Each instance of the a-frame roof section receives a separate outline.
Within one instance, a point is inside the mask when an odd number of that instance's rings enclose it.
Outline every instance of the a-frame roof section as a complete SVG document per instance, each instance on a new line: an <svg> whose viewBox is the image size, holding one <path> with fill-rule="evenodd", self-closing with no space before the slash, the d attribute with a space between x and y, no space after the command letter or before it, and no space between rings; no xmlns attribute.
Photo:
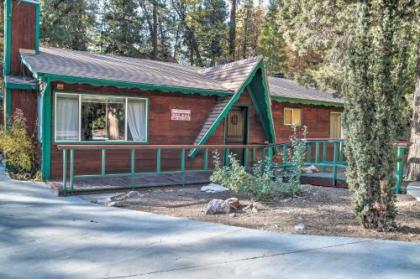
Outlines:
<svg viewBox="0 0 420 279"><path fill-rule="evenodd" d="M203 126L201 131L194 142L195 145L204 145L225 118L228 113L239 99L243 92L247 89L257 113L259 115L267 140L272 143L276 143L276 139L271 109L271 100L265 73L263 61L261 57L256 57L247 60L243 60L212 68L204 71L214 79L218 79L222 82L226 82L229 84L235 84L235 86L239 86L234 95L220 100L216 105ZM190 151L190 156L195 156L199 148L195 148Z"/></svg>

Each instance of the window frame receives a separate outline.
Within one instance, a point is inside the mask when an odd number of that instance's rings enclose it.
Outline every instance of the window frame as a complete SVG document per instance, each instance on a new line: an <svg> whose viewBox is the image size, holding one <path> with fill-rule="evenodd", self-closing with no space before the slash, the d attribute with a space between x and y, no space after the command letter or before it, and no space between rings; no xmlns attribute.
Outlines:
<svg viewBox="0 0 420 279"><path fill-rule="evenodd" d="M142 144L149 144L149 98L145 97L139 97L115 94L88 93L84 92L55 91L54 96L53 131L54 144L73 144L96 145L100 144L103 145L119 145ZM108 140L104 141L92 140L91 141L81 140L81 134L82 126L81 128L82 117L81 108L82 104L81 99L82 99L82 95L108 97L117 97L124 99L125 109L125 117L124 121L125 129L125 140ZM57 119L57 99L59 95L78 96L79 104L79 141L71 140L58 140L56 131ZM129 99L144 100L146 104L146 134L145 141L128 141L128 131L127 108Z"/></svg>
<svg viewBox="0 0 420 279"><path fill-rule="evenodd" d="M288 107L284 107L283 112L283 125L286 126L293 126L293 110L299 110L300 119L300 123L295 126L299 127L302 126L302 108L296 108ZM291 122L290 124L286 123L286 119L285 114L286 116L286 110L290 110L292 113L292 117Z"/></svg>
<svg viewBox="0 0 420 279"><path fill-rule="evenodd" d="M343 138L343 134L342 117L342 112L338 111L330 111L329 118L329 137L332 138L337 139L341 139ZM332 121L332 116L333 114L341 116L340 117L340 128L339 126L340 136L338 137L332 137L332 124L331 119Z"/></svg>

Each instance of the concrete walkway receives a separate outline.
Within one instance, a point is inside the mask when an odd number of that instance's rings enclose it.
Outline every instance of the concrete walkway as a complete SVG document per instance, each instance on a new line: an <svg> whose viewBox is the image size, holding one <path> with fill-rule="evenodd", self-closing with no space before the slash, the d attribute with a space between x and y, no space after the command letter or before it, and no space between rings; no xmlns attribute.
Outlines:
<svg viewBox="0 0 420 279"><path fill-rule="evenodd" d="M420 245L400 242L370 240L362 239L278 234L215 224L192 221L121 209L98 206L76 197L64 198L54 197L44 185L14 182L0 175L0 278L192 278L358 278L420 278Z"/></svg>

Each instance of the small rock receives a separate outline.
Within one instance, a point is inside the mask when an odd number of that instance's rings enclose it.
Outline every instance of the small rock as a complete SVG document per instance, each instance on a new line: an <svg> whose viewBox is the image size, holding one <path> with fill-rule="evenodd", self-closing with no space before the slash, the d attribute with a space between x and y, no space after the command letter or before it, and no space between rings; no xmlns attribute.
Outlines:
<svg viewBox="0 0 420 279"><path fill-rule="evenodd" d="M315 173L319 173L320 171L320 169L314 165L311 165L311 166L303 168L304 173L310 174Z"/></svg>
<svg viewBox="0 0 420 279"><path fill-rule="evenodd" d="M249 205L242 209L246 212L257 213L258 211L258 209L256 205L254 204L256 203L250 203Z"/></svg>
<svg viewBox="0 0 420 279"><path fill-rule="evenodd" d="M128 192L126 196L127 196L128 199L140 199L143 195L141 194L137 191L131 191L129 192Z"/></svg>
<svg viewBox="0 0 420 279"><path fill-rule="evenodd" d="M123 207L123 203L120 201L111 201L113 202L109 202L107 205L107 206L112 207Z"/></svg>
<svg viewBox="0 0 420 279"><path fill-rule="evenodd" d="M206 214L212 214L229 213L231 212L231 208L229 203L223 200L219 199L214 199L209 202L207 207Z"/></svg>
<svg viewBox="0 0 420 279"><path fill-rule="evenodd" d="M238 198L234 197L230 198L224 201L227 202L229 204L232 210L238 210L241 206L241 205Z"/></svg>
<svg viewBox="0 0 420 279"><path fill-rule="evenodd" d="M236 213L232 213L228 215L233 218L238 216L237 215Z"/></svg>
<svg viewBox="0 0 420 279"><path fill-rule="evenodd" d="M294 226L295 231L303 231L305 229L305 225L302 223L300 223Z"/></svg>

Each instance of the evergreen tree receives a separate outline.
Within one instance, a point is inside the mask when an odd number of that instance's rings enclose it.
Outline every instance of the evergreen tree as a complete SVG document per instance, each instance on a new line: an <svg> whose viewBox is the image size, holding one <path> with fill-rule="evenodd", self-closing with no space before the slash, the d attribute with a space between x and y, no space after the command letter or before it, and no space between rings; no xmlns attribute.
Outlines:
<svg viewBox="0 0 420 279"><path fill-rule="evenodd" d="M397 48L395 32L399 24L397 12L397 0L380 0L377 8L379 12L377 19L373 21L372 4L367 0L359 0L357 7L357 22L355 32L351 38L348 50L345 80L343 91L346 98L344 121L347 139L346 144L346 153L348 161L347 182L353 195L353 207L358 220L367 228L379 230L389 230L393 228L396 211L394 203L395 195L393 190L394 182L395 152L396 129L403 96L403 88L401 88L399 78L406 69L395 63L399 56L405 56Z"/></svg>
<svg viewBox="0 0 420 279"><path fill-rule="evenodd" d="M96 6L92 0L76 0L72 1L54 0L43 0L42 5L41 41L44 45L62 48L67 48L77 50L86 50L90 44L94 34Z"/></svg>
<svg viewBox="0 0 420 279"><path fill-rule="evenodd" d="M98 44L100 48L101 52L110 54L137 57L141 55L140 45L142 47L143 39L141 35L142 22L140 21L140 17L138 13L138 2L134 0L108 0L104 3L101 24L101 30Z"/></svg>
<svg viewBox="0 0 420 279"><path fill-rule="evenodd" d="M227 8L226 4L224 0L204 0L202 13L200 18L201 20L201 29L200 40L203 47L205 56L210 60L210 65L212 66L221 61L225 61L224 56L224 49L226 45L227 28L225 23L227 15Z"/></svg>
<svg viewBox="0 0 420 279"><path fill-rule="evenodd" d="M263 55L265 59L265 63L268 75L279 74L286 74L287 69L286 45L283 38L283 34L281 31L279 19L280 10L279 4L279 0L270 0L267 14L266 15L262 33L259 42L259 54Z"/></svg>

